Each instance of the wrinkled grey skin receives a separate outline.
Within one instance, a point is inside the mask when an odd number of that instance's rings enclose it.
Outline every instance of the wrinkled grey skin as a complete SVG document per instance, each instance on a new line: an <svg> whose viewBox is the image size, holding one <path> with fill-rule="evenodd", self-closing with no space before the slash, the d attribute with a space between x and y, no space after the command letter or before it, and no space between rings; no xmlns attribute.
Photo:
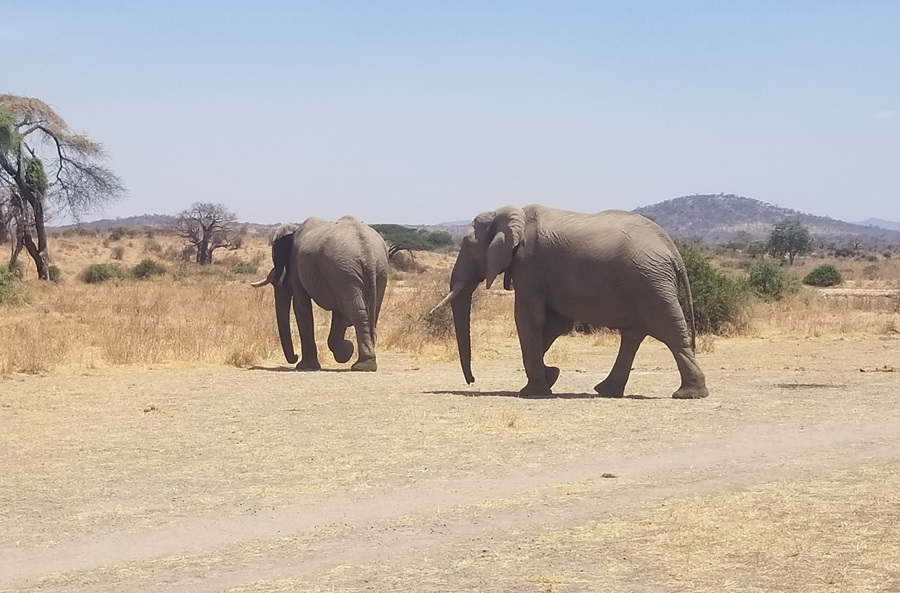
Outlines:
<svg viewBox="0 0 900 593"><path fill-rule="evenodd" d="M677 297L680 281L691 299L685 266L672 240L657 224L638 214L614 210L593 214L580 214L537 205L520 208L510 206L478 215L463 242L450 279L451 292L442 304L451 301L461 365L468 384L475 381L471 369L470 313L472 293L483 279L488 289L499 274L504 274L504 288L515 290L515 320L528 382L520 395L549 395L560 369L544 365L544 355L558 337L571 331L576 321L619 330L622 339L616 361L606 379L594 387L603 396L622 397L637 350L646 335L658 339L671 349L681 376L681 385L672 397L685 399L702 398L708 395L704 376L696 361L694 350L693 303L690 307L691 325L689 329Z"/></svg>
<svg viewBox="0 0 900 593"><path fill-rule="evenodd" d="M345 332L352 324L357 335L358 358L351 368L357 371L376 371L377 367L375 348L377 323L386 287L388 274L388 256L386 243L375 230L351 217L344 217L334 222L311 217L298 226L284 225L277 231L272 245L273 267L265 279L252 284L257 287L273 284L275 291L276 320L283 352L289 364L297 361L290 330L290 310L292 302L301 340L301 355L296 370L320 370L320 365L315 341L312 302L333 314L327 343L337 362L345 363L353 356L353 344L345 338Z"/></svg>

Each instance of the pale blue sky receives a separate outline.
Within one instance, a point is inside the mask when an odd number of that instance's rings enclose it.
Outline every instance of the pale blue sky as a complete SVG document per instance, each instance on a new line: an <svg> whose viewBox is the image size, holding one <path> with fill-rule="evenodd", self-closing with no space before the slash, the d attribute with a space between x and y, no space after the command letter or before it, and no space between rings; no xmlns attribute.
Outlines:
<svg viewBox="0 0 900 593"><path fill-rule="evenodd" d="M317 2L235 1L56 2L0 0L1 92L36 96L54 105L73 127L103 142L129 191L127 199L88 218L174 212L197 200L227 203L244 220L267 222L353 214L369 222L428 223L464 219L505 204L542 203L579 211L632 208L692 193L733 193L796 209L851 220L877 216L900 221L900 1L517 2Z"/></svg>

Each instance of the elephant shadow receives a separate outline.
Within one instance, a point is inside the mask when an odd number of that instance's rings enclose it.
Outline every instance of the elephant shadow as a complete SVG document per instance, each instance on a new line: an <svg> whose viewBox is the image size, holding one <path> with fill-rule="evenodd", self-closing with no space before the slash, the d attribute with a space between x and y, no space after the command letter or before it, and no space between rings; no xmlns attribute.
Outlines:
<svg viewBox="0 0 900 593"><path fill-rule="evenodd" d="M638 394L632 394L619 398L608 397L593 393L554 393L550 395L540 396L520 396L517 391L482 391L460 390L431 390L424 393L439 395L453 395L467 397L509 397L530 400L555 399L601 399L614 400L618 399L639 400L654 400L663 398L656 396L649 396Z"/></svg>
<svg viewBox="0 0 900 593"><path fill-rule="evenodd" d="M254 365L247 368L248 371L284 372L285 373L336 373L355 372L348 368L325 368L314 370L304 370L298 371L292 366L270 366Z"/></svg>

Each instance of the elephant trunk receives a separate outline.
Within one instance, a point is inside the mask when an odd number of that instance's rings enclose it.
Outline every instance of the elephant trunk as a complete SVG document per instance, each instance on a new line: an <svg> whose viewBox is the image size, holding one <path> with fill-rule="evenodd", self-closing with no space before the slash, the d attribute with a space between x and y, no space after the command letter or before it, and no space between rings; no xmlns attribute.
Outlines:
<svg viewBox="0 0 900 593"><path fill-rule="evenodd" d="M293 364L298 361L298 357L295 352L291 334L290 319L290 312L292 300L292 292L290 288L276 284L274 292L275 305L277 325L282 348L286 359L288 363Z"/></svg>
<svg viewBox="0 0 900 593"><path fill-rule="evenodd" d="M471 368L471 347L470 324L472 295L478 284L465 284L451 302L451 304L460 362L467 384L472 384L475 380Z"/></svg>

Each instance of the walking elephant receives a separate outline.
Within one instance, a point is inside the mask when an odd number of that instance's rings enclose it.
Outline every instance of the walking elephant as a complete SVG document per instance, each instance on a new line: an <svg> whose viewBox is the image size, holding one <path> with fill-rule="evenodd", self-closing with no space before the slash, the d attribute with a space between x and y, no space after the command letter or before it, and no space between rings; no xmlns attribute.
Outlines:
<svg viewBox="0 0 900 593"><path fill-rule="evenodd" d="M350 369L358 371L375 371L377 367L375 347L377 323L386 287L388 274L388 255L386 243L374 229L349 216L333 222L311 217L299 225L282 225L276 233L272 245L273 267L265 279L251 284L258 288L270 284L274 286L275 311L280 340L285 357L290 364L298 361L291 335L289 310L292 304L300 335L301 355L296 370L320 370L314 331L312 302L333 314L327 343L337 363L345 363L353 356L354 345L344 337L351 324L355 329L358 347L358 359Z"/></svg>
<svg viewBox="0 0 900 593"><path fill-rule="evenodd" d="M515 291L514 313L527 381L520 395L548 395L559 374L559 368L544 365L544 356L556 339L572 330L576 321L619 330L621 341L617 358L606 379L594 387L603 396L622 398L636 352L647 335L660 340L672 351L681 377L681 384L672 397L683 399L703 398L708 395L704 376L695 359L695 335L693 305L684 262L670 237L656 223L638 214L615 210L591 214L580 214L534 204L523 208L509 206L478 215L464 240L450 277L450 293L435 309L451 302L461 366L468 384L474 382L471 366L470 315L472 293L483 279L488 289L500 273L504 274L504 287ZM678 283L685 287L691 320L690 329L678 299Z"/></svg>

